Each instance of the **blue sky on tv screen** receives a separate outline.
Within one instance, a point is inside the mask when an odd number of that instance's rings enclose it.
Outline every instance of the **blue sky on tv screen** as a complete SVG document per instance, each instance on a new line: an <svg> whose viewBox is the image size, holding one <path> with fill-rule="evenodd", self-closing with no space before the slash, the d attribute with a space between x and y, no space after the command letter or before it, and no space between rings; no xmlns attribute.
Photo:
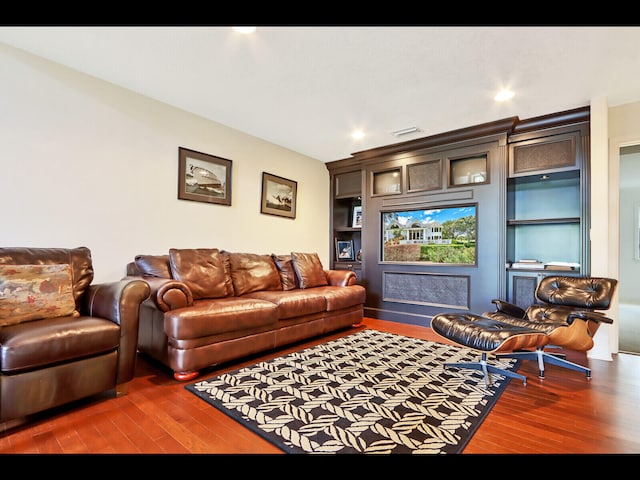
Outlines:
<svg viewBox="0 0 640 480"><path fill-rule="evenodd" d="M451 207L439 209L426 209L405 211L387 212L383 214L383 222L386 226L395 215L401 225L405 225L408 220L418 220L424 222L437 222L441 224L449 220L454 220L468 216L476 216L476 206L465 206L463 207Z"/></svg>

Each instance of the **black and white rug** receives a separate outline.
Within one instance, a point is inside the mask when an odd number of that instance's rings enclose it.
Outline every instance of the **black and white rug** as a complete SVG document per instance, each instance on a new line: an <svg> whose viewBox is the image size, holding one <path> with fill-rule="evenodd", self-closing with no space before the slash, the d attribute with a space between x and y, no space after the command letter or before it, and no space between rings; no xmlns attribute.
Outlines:
<svg viewBox="0 0 640 480"><path fill-rule="evenodd" d="M254 431L287 453L314 453L421 454L460 453L506 387L509 379L501 375L492 375L492 385L487 386L481 371L455 368L443 369L443 362L478 361L481 354L468 349L374 330L366 329L329 342L190 384L185 388ZM519 362L513 359L498 360L490 356L489 361L503 368L516 369Z"/></svg>

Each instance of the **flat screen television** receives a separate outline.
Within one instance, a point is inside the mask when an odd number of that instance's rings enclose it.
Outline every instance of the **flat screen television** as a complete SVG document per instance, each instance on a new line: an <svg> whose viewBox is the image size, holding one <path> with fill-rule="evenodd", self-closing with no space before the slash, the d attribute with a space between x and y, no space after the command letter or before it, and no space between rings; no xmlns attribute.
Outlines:
<svg viewBox="0 0 640 480"><path fill-rule="evenodd" d="M427 209L396 210L381 212L381 261L392 263L401 262L446 265L475 265L477 257L476 235L477 229L477 204L467 204L467 205L451 206Z"/></svg>

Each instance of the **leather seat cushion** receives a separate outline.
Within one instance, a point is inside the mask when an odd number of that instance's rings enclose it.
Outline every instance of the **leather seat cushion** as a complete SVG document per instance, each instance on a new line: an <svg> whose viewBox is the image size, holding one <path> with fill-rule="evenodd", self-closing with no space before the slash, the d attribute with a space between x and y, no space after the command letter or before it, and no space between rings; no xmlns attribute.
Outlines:
<svg viewBox="0 0 640 480"><path fill-rule="evenodd" d="M365 303L366 295L366 291L364 287L360 285L353 285L347 288L336 286L315 287L305 291L316 293L323 296L326 300L326 310L331 312Z"/></svg>
<svg viewBox="0 0 640 480"><path fill-rule="evenodd" d="M120 327L114 322L99 318L82 316L78 318L69 316L38 320L16 325L6 326L0 329L0 371L5 374L37 369L56 363L61 363L83 357L88 357L118 348L120 340Z"/></svg>
<svg viewBox="0 0 640 480"><path fill-rule="evenodd" d="M560 327L566 327L567 324L564 318L556 317L551 318L542 316L534 321L528 318L521 318L513 317L501 312L484 312L483 316L497 320L501 322L520 327L527 328L532 328L545 333L548 335L552 334L554 331Z"/></svg>
<svg viewBox="0 0 640 480"><path fill-rule="evenodd" d="M276 327L278 318L277 307L274 303L258 299L239 297L228 297L216 299L195 300L193 305L188 307L170 311L164 314L164 330L168 337L178 339L190 339L209 336L232 331L247 330L265 326L271 326Z"/></svg>
<svg viewBox="0 0 640 480"><path fill-rule="evenodd" d="M488 318L473 314L443 313L435 316L431 321L431 329L439 335L459 345L483 352L495 353L532 348L544 345L548 342L548 335L538 330L508 324L492 318Z"/></svg>
<svg viewBox="0 0 640 480"><path fill-rule="evenodd" d="M304 290L298 289L296 290L282 291L265 291L255 292L248 294L242 297L255 298L271 302L277 306L279 319L284 319L297 317L326 311L327 302L322 292L317 292L307 289ZM345 290L347 288L340 287L336 287Z"/></svg>
<svg viewBox="0 0 640 480"><path fill-rule="evenodd" d="M528 309L528 314L536 316L531 319L527 318L523 319L519 318L515 318L500 312L484 313L483 315L511 325L535 329L547 334L549 339L548 343L579 351L587 351L593 347L593 334L589 332L589 324L582 321L575 321L570 324L566 322L567 315L571 312L580 309L566 309L565 307L547 306L533 306Z"/></svg>

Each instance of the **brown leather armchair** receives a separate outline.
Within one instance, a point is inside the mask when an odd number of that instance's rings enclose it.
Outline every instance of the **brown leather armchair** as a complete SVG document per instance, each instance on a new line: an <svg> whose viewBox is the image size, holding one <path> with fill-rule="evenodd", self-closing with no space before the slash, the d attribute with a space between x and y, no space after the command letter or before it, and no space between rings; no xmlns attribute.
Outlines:
<svg viewBox="0 0 640 480"><path fill-rule="evenodd" d="M84 247L70 249L56 248L18 248L0 248L0 423L18 419L73 401L113 389L116 395L125 394L127 383L133 378L137 351L139 313L140 305L150 295L150 288L146 281L125 279L108 283L91 285L94 275L90 250Z"/></svg>
<svg viewBox="0 0 640 480"><path fill-rule="evenodd" d="M544 378L545 362L585 373L589 380L592 371L587 367L568 361L566 355L546 351L547 348L560 347L572 350L586 352L594 346L593 337L602 323L610 324L614 321L600 311L608 310L617 288L617 279L594 277L547 276L542 278L536 289L535 295L537 302L525 309L501 300L492 300L497 308L495 312L484 312L483 316L513 325L536 329L547 334L549 338L548 343L531 351L521 351L502 354L497 356L539 361L539 378Z"/></svg>

